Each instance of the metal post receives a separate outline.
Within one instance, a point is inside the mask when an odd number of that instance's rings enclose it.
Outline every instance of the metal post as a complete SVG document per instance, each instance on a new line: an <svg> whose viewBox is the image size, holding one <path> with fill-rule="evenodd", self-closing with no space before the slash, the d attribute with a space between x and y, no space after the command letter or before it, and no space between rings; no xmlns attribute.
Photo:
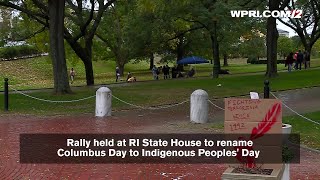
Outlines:
<svg viewBox="0 0 320 180"><path fill-rule="evenodd" d="M264 97L265 99L269 99L270 91L269 85L269 81L267 80L265 80L264 83L265 87L264 85Z"/></svg>
<svg viewBox="0 0 320 180"><path fill-rule="evenodd" d="M8 82L8 78L5 78L4 81L5 81L4 84L4 110L7 111L8 111L9 107L9 95Z"/></svg>

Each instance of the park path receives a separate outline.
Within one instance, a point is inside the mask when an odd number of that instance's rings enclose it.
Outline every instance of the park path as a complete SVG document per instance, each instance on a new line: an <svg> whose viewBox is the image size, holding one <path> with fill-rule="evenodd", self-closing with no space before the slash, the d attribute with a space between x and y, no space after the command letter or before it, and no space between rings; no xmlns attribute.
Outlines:
<svg viewBox="0 0 320 180"><path fill-rule="evenodd" d="M313 112L320 111L320 87L314 87L312 88L307 88L290 90L274 92L273 93L277 98L281 99L283 103L290 107L292 109L300 114L303 114ZM214 115L215 118L211 118L211 120L215 122L219 122L224 120L224 113L221 111L217 111ZM283 115L285 116L296 115L296 114L287 108L283 106ZM213 102L220 107L224 107L224 100L222 99L218 99ZM245 96L239 96L239 98L250 98L249 93ZM276 98L271 94L270 94L270 98ZM260 97L263 97L263 94L259 94Z"/></svg>

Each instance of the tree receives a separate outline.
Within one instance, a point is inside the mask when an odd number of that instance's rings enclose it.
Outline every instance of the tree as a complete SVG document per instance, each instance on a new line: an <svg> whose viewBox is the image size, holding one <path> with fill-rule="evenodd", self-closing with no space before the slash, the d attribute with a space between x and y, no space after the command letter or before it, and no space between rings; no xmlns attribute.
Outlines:
<svg viewBox="0 0 320 180"><path fill-rule="evenodd" d="M242 56L251 58L258 59L261 57L264 57L266 53L265 36L260 33L261 32L254 31L242 36L242 40L239 46L240 46L240 49Z"/></svg>
<svg viewBox="0 0 320 180"><path fill-rule="evenodd" d="M288 37L284 36L280 36L278 39L278 54L285 59L287 55L291 52L293 52L294 49L292 39Z"/></svg>
<svg viewBox="0 0 320 180"><path fill-rule="evenodd" d="M124 72L124 67L126 63L135 56L135 49L132 42L136 40L136 33L131 32L134 30L130 23L134 20L133 8L135 4L133 1L119 1L112 4L111 9L107 12L105 17L102 20L101 25L96 33L97 37L105 43L105 44L110 50L115 59L117 67L119 67L120 73L122 76Z"/></svg>
<svg viewBox="0 0 320 180"><path fill-rule="evenodd" d="M316 41L316 42L313 47L311 53L311 54L313 57L317 57L318 58L320 54L320 40Z"/></svg>
<svg viewBox="0 0 320 180"><path fill-rule="evenodd" d="M267 46L267 67L266 76L269 77L274 77L278 75L277 72L277 49L278 45L277 42L279 35L278 31L276 27L276 19L273 17L269 17L267 20L267 38L266 42ZM290 0L285 0L281 1L277 0L269 0L268 4L269 8L270 11L281 10L283 10L285 6L286 7Z"/></svg>
<svg viewBox="0 0 320 180"><path fill-rule="evenodd" d="M64 29L65 35L66 40L77 55L82 61L85 67L87 85L94 85L94 78L92 62L92 54L93 40L98 27L100 23L104 13L112 3L113 3L117 0L106 0L108 1L100 0L75 0L77 1L70 0L66 0L67 2L68 13L66 14L67 20L67 25Z"/></svg>
<svg viewBox="0 0 320 180"><path fill-rule="evenodd" d="M0 10L0 19L2 19L2 22L0 22L0 47L5 45L10 37L8 37L12 34L10 34L11 24L12 17L11 16L12 10L9 10L11 9L5 7L1 7Z"/></svg>
<svg viewBox="0 0 320 180"><path fill-rule="evenodd" d="M65 0L48 0L49 13L50 19L49 23L50 41L50 54L52 58L54 81L54 92L58 94L61 93L69 93L71 92L69 84L68 74L67 69L65 57L64 42L64 10Z"/></svg>
<svg viewBox="0 0 320 180"><path fill-rule="evenodd" d="M310 53L312 49L313 46L320 37L320 2L317 0L301 0L296 2L292 1L292 2L287 4L286 7L290 10L298 9L302 9L303 13L302 17L301 19L297 18L291 18L287 21L284 19L279 19L282 23L286 25L292 29L297 33L300 38L303 45L306 51Z"/></svg>
<svg viewBox="0 0 320 180"><path fill-rule="evenodd" d="M65 20L64 29L64 37L74 51L77 55L82 61L85 67L87 85L94 85L94 80L92 62L92 53L93 39L102 17L104 13L112 3L117 0L110 0L106 1L102 0L66 0ZM9 1L7 0L0 0L0 6L9 7L17 10L28 15L28 17L32 18L40 24L46 27L49 27L49 9L50 9L44 1L45 0L28 0L24 1L14 0Z"/></svg>
<svg viewBox="0 0 320 180"><path fill-rule="evenodd" d="M53 66L54 82L54 93L61 94L67 93L71 92L69 82L65 59L64 46L64 12L65 0L61 0L57 1L53 0L49 0L47 6L42 2L36 0L32 1L35 2L35 7L40 7L44 6L47 7L46 14L40 13L35 10L34 7L29 5L30 8L26 8L29 7L24 3L31 3L22 1L24 2L19 3L19 1L6 1L2 0L4 1L0 1L0 6L12 8L22 12L26 14L41 24L45 27L49 27L50 35L50 50L52 61ZM51 17L49 22L49 17Z"/></svg>
<svg viewBox="0 0 320 180"><path fill-rule="evenodd" d="M220 23L224 21L223 17L225 17L220 14L222 12L226 12L226 5L224 2L216 1L212 1L203 0L199 1L190 1L188 5L189 6L186 6L187 9L191 9L191 13L186 15L185 17L181 17L183 20L197 24L207 30L207 31L210 36L212 53L213 57L213 65L214 63L212 77L214 78L218 78L221 69L220 60L220 54L218 36L218 32L220 28Z"/></svg>

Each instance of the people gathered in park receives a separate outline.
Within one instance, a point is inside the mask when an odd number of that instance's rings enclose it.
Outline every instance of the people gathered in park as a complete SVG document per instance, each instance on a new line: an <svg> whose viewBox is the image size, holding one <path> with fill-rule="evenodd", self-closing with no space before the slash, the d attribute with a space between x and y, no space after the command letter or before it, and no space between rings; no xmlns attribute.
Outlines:
<svg viewBox="0 0 320 180"><path fill-rule="evenodd" d="M195 71L193 67L192 67L190 71L188 72L187 77L193 77L195 75Z"/></svg>
<svg viewBox="0 0 320 180"><path fill-rule="evenodd" d="M292 69L296 70L300 70L302 69L302 65L304 65L304 69L310 68L310 53L306 52L308 51L302 52L300 49L299 51L295 53L291 52L286 58L285 63L285 67L288 67L288 72L291 72Z"/></svg>
<svg viewBox="0 0 320 180"><path fill-rule="evenodd" d="M163 79L168 79L173 78L171 79L179 78L190 77L194 77L195 73L195 69L192 67L188 72L180 71L176 65L171 68L170 68L168 64L167 64L163 66L160 66L158 69L155 64L151 70L153 77L154 80L159 80L160 74L163 73ZM170 72L171 69L171 74Z"/></svg>
<svg viewBox="0 0 320 180"><path fill-rule="evenodd" d="M127 79L126 81L129 83L136 82L136 77L133 76L131 72L128 72Z"/></svg>

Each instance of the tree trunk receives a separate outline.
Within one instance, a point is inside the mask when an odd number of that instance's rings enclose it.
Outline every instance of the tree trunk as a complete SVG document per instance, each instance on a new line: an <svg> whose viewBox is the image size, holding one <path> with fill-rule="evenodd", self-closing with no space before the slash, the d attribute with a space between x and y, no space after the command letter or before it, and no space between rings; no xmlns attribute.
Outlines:
<svg viewBox="0 0 320 180"><path fill-rule="evenodd" d="M310 45L306 45L308 46L305 46L305 50L308 54L309 52L309 55L311 55L312 47Z"/></svg>
<svg viewBox="0 0 320 180"><path fill-rule="evenodd" d="M53 67L54 83L54 94L61 94L70 93L71 91L69 83L68 74L66 63L65 55L64 40L64 14L65 0L48 0L49 17L50 17L49 21L50 43L50 52L52 60Z"/></svg>
<svg viewBox="0 0 320 180"><path fill-rule="evenodd" d="M225 52L223 56L224 60L224 65L222 66L226 66L224 67L228 66L228 58L227 60L228 57L226 53Z"/></svg>
<svg viewBox="0 0 320 180"><path fill-rule="evenodd" d="M219 45L217 37L217 23L218 22L214 21L214 34L212 34L210 35L211 39L212 48L213 52L213 57L214 63L212 77L214 78L218 78L219 76L220 71L221 69L219 55Z"/></svg>
<svg viewBox="0 0 320 180"><path fill-rule="evenodd" d="M177 45L177 62L182 59L183 59L184 55L185 51L184 53L183 40L183 36L179 37L179 43ZM184 71L184 67L183 64L178 64L177 69L179 71Z"/></svg>
<svg viewBox="0 0 320 180"><path fill-rule="evenodd" d="M94 83L93 68L92 61L88 59L84 61L83 62L85 67L86 79L87 86L91 86L95 84Z"/></svg>
<svg viewBox="0 0 320 180"><path fill-rule="evenodd" d="M94 77L92 61L92 40L93 42L92 38L88 38L85 43L86 56L86 60L84 61L83 61L85 66L86 78L87 87L88 86L94 85Z"/></svg>
<svg viewBox="0 0 320 180"><path fill-rule="evenodd" d="M149 70L153 70L152 69L154 65L154 55L152 52L150 55L150 65Z"/></svg>
<svg viewBox="0 0 320 180"><path fill-rule="evenodd" d="M74 51L77 55L82 61L85 67L86 75L86 80L87 86L95 85L94 84L94 78L92 62L92 39L90 44L90 41L86 42L85 48L81 47L81 45L77 42L73 41L73 39L69 37L66 37L66 39L69 44Z"/></svg>
<svg viewBox="0 0 320 180"><path fill-rule="evenodd" d="M267 20L267 67L266 76L269 77L275 77L278 75L277 72L277 42L279 34L278 33L276 26L276 19L272 17L269 17ZM278 9L278 4L277 0L269 0L269 7L270 11Z"/></svg>

